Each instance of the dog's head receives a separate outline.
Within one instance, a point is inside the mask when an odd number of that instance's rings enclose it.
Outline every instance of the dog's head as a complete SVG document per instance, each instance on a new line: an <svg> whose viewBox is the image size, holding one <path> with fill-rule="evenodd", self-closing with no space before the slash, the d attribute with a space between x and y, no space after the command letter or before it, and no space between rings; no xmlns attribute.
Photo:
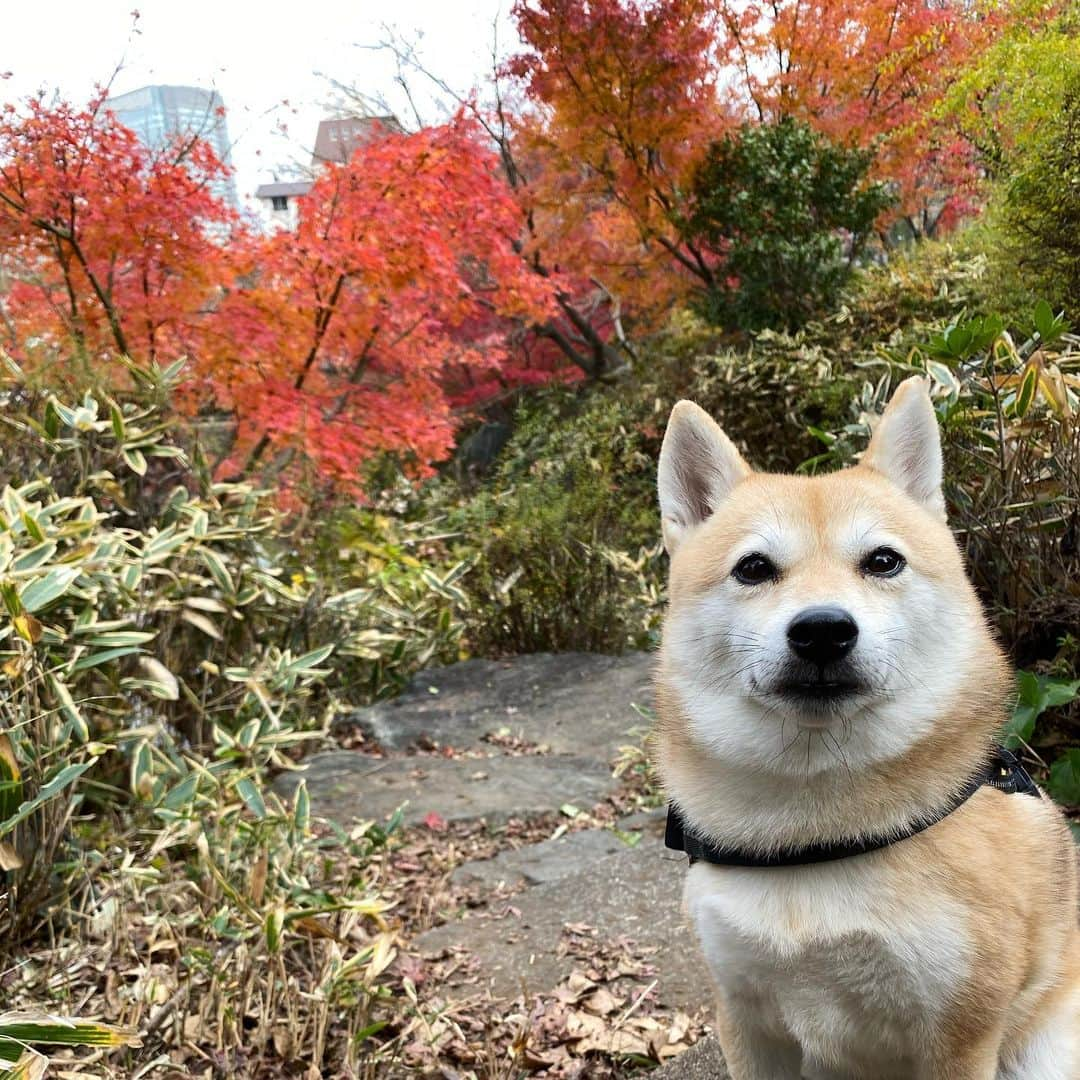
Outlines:
<svg viewBox="0 0 1080 1080"><path fill-rule="evenodd" d="M836 766L855 767L898 757L928 734L938 717L955 708L981 679L1000 693L1001 664L946 520L941 488L942 460L936 417L923 380L913 377L898 387L859 466L819 477L781 476L754 472L714 421L690 401L675 405L661 451L658 476L664 540L671 558L670 606L664 633L664 678L675 693L694 740L725 760L752 768L803 775Z"/></svg>

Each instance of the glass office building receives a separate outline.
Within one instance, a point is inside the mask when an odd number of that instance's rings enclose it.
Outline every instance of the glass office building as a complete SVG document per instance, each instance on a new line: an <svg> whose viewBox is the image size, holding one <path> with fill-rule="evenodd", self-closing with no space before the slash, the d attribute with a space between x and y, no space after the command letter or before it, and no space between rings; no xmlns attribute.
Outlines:
<svg viewBox="0 0 1080 1080"><path fill-rule="evenodd" d="M176 137L200 137L210 144L221 161L231 166L231 147L219 92L184 86L148 86L108 99L106 104L123 124L133 130L144 144L158 150ZM213 192L234 209L240 209L234 178L214 182Z"/></svg>

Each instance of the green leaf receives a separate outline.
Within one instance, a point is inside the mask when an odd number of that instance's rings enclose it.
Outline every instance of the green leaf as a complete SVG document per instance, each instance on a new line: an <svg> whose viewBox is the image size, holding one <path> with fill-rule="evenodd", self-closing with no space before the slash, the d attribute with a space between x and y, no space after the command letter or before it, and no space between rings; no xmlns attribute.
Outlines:
<svg viewBox="0 0 1080 1080"><path fill-rule="evenodd" d="M144 631L123 630L101 633L87 640L86 644L94 646L112 647L144 644L154 639L157 635L158 631Z"/></svg>
<svg viewBox="0 0 1080 1080"><path fill-rule="evenodd" d="M23 609L17 590L14 584L5 581L0 587L0 594L3 598L4 604L9 614L13 617L15 617L22 613Z"/></svg>
<svg viewBox="0 0 1080 1080"><path fill-rule="evenodd" d="M182 357L177 360L170 363L161 371L161 380L163 384L167 385L177 380L187 363L187 357Z"/></svg>
<svg viewBox="0 0 1080 1080"><path fill-rule="evenodd" d="M310 823L310 799L307 789L305 780L301 779L294 794L293 824L299 834L303 835L307 833Z"/></svg>
<svg viewBox="0 0 1080 1080"><path fill-rule="evenodd" d="M64 595L80 575L80 570L75 567L62 566L50 571L42 577L28 583L18 594L23 610L33 613L39 611Z"/></svg>
<svg viewBox="0 0 1080 1080"><path fill-rule="evenodd" d="M1005 726L1005 747L1015 749L1023 743L1030 742L1035 730L1038 717L1049 708L1059 707L1072 703L1080 694L1080 680L1071 681L1049 676L1042 676L1026 671L1018 671L1017 676L1018 701L1012 716Z"/></svg>
<svg viewBox="0 0 1080 1080"><path fill-rule="evenodd" d="M56 542L46 541L24 552L13 560L10 566L10 571L14 574L24 573L35 569L52 558L57 549Z"/></svg>
<svg viewBox="0 0 1080 1080"><path fill-rule="evenodd" d="M388 1025L389 1021L384 1020L380 1020L372 1023L357 1031L354 1035L352 1040L355 1047L359 1047L364 1042L381 1031Z"/></svg>
<svg viewBox="0 0 1080 1080"><path fill-rule="evenodd" d="M37 542L42 542L46 540L46 536L36 518L28 512L22 512L21 519L23 524L28 534Z"/></svg>
<svg viewBox="0 0 1080 1080"><path fill-rule="evenodd" d="M1015 749L1030 742L1035 730L1038 712L1034 706L1021 703L1016 706L1012 715L1005 725L1003 741L1003 745L1008 749Z"/></svg>
<svg viewBox="0 0 1080 1080"><path fill-rule="evenodd" d="M50 689L57 702L60 711L67 719L71 729L76 733L80 742L85 744L90 738L89 728L66 684L57 676L51 674L47 676Z"/></svg>
<svg viewBox="0 0 1080 1080"><path fill-rule="evenodd" d="M234 595L235 589L233 582L223 559L213 550L206 548L201 548L199 553L216 584L228 596Z"/></svg>
<svg viewBox="0 0 1080 1080"><path fill-rule="evenodd" d="M1034 706L1038 706L1041 696L1039 680L1035 674L1021 669L1017 674L1018 700L1022 703Z"/></svg>
<svg viewBox="0 0 1080 1080"><path fill-rule="evenodd" d="M146 656L140 656L139 664L144 674L146 684L154 695L163 700L175 701L179 700L179 683L175 675L163 664L154 657Z"/></svg>
<svg viewBox="0 0 1080 1080"><path fill-rule="evenodd" d="M1038 380L1038 373L1036 367L1029 365L1025 371L1016 397L1015 408L1016 416L1022 419L1026 414L1034 398Z"/></svg>
<svg viewBox="0 0 1080 1080"><path fill-rule="evenodd" d="M1044 704L1044 708L1050 708L1059 707L1070 704L1080 695L1080 680L1070 681L1059 679L1046 678L1042 687Z"/></svg>
<svg viewBox="0 0 1080 1080"><path fill-rule="evenodd" d="M126 437L126 431L125 424L122 412L118 404L110 399L109 404L111 425L115 436L118 441L123 442Z"/></svg>
<svg viewBox="0 0 1080 1080"><path fill-rule="evenodd" d="M1001 316L995 313L986 316L979 320L973 320L974 338L973 344L978 352L989 347L1005 330L1004 321Z"/></svg>
<svg viewBox="0 0 1080 1080"><path fill-rule="evenodd" d="M48 438L55 440L59 434L60 426L60 416L54 401L50 399L46 406L44 420L44 429Z"/></svg>
<svg viewBox="0 0 1080 1080"><path fill-rule="evenodd" d="M143 650L135 646L125 646L105 650L84 656L74 663L71 668L72 673L98 666L129 655L136 655L141 654Z"/></svg>
<svg viewBox="0 0 1080 1080"><path fill-rule="evenodd" d="M0 823L0 836L6 835L43 805L59 795L64 789L71 785L97 761L96 757L86 762L66 766L42 787L34 798L22 803L15 815Z"/></svg>
<svg viewBox="0 0 1080 1080"><path fill-rule="evenodd" d="M260 791L254 781L248 777L244 777L236 782L236 791L247 807L257 818L262 819L266 818L266 806Z"/></svg>
<svg viewBox="0 0 1080 1080"><path fill-rule="evenodd" d="M246 750L250 750L254 746L259 734L261 726L261 720L257 719L252 719L245 724L236 735L236 740L239 746Z"/></svg>
<svg viewBox="0 0 1080 1080"><path fill-rule="evenodd" d="M965 359L969 354L969 349L974 339L974 335L969 325L965 324L952 327L946 332L945 337L947 349L952 356L958 359Z"/></svg>
<svg viewBox="0 0 1080 1080"><path fill-rule="evenodd" d="M94 1021L71 1019L34 1012L0 1013L0 1038L25 1044L116 1047L127 1045L138 1046L140 1041L133 1030L120 1028Z"/></svg>
<svg viewBox="0 0 1080 1080"><path fill-rule="evenodd" d="M1035 328L1043 342L1048 342L1053 334L1055 321L1053 311L1049 303L1044 299L1040 299L1035 306L1033 317Z"/></svg>
<svg viewBox="0 0 1080 1080"><path fill-rule="evenodd" d="M154 536L144 545L142 552L143 561L147 563L160 562L190 540L190 532L186 530L179 532L174 524Z"/></svg>
<svg viewBox="0 0 1080 1080"><path fill-rule="evenodd" d="M191 772L181 781L169 790L161 802L161 806L167 809L177 811L189 805L193 800L197 792L199 777L198 773Z"/></svg>
<svg viewBox="0 0 1080 1080"><path fill-rule="evenodd" d="M927 360L926 367L928 372L935 382L947 390L952 397L956 397L960 393L961 384L950 368L941 362Z"/></svg>
<svg viewBox="0 0 1080 1080"><path fill-rule="evenodd" d="M149 799L153 793L153 764L152 753L148 742L144 738L137 745L132 755L130 767L130 788L138 798Z"/></svg>
<svg viewBox="0 0 1080 1080"><path fill-rule="evenodd" d="M181 618L185 621L196 627L206 635L218 641L222 640L222 636L216 625L206 616L193 610L186 609L181 613Z"/></svg>
<svg viewBox="0 0 1080 1080"><path fill-rule="evenodd" d="M40 1061L46 1060L32 1051L25 1051L21 1043L13 1042L0 1037L0 1063L4 1063L14 1066L10 1069L4 1068L0 1070L0 1080L36 1080L44 1074L41 1067L34 1073L35 1057Z"/></svg>
<svg viewBox="0 0 1080 1080"><path fill-rule="evenodd" d="M122 447L121 452L123 459L132 472L141 477L145 475L147 468L147 463L146 458L141 450Z"/></svg>
<svg viewBox="0 0 1080 1080"><path fill-rule="evenodd" d="M1074 748L1069 750L1051 766L1050 775L1046 787L1055 800L1067 805L1080 805L1080 749Z"/></svg>
<svg viewBox="0 0 1080 1080"><path fill-rule="evenodd" d="M335 644L329 644L302 655L289 663L287 670L298 673L316 668L331 655L335 648Z"/></svg>
<svg viewBox="0 0 1080 1080"><path fill-rule="evenodd" d="M267 914L264 921L264 935L268 951L272 954L276 954L280 947L285 923L285 909L279 905L271 909Z"/></svg>

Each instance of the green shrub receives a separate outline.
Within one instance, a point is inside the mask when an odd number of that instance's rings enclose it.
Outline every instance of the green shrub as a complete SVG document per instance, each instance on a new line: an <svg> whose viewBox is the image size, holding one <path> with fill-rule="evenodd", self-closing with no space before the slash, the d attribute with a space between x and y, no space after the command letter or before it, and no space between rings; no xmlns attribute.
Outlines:
<svg viewBox="0 0 1080 1080"><path fill-rule="evenodd" d="M894 200L887 185L866 179L874 158L872 151L834 145L806 124L787 117L774 124L747 125L711 144L693 182L693 210L685 227L688 241L716 255L715 282L699 296L698 307L713 322L744 329L776 328L795 329L835 304L881 214Z"/></svg>
<svg viewBox="0 0 1080 1080"><path fill-rule="evenodd" d="M286 751L322 728L331 689L361 684L369 694L387 693L411 670L454 645L463 625L450 612L464 598L452 583L462 566L439 575L414 559L404 569L397 561L365 574L364 585L331 593L302 570L288 572L276 534L282 525L266 494L242 484L214 483L188 463L163 414L153 407L113 401L104 406L88 394L76 407L38 394L22 401L37 407L39 416L7 417L14 460L38 478L0 491L0 592L8 618L0 629L0 664L11 691L0 702L0 749L19 778L8 777L0 830L15 837L3 851L7 862L23 862L8 900L11 920L31 918L86 771L93 765L93 785L125 783L132 797L158 809L194 794L219 765L191 771L184 749L218 757L233 790L246 791L267 768L287 767Z"/></svg>
<svg viewBox="0 0 1080 1080"><path fill-rule="evenodd" d="M470 597L466 634L469 651L486 655L540 651L579 650L613 652L646 645L655 626L659 601L656 536L645 438L632 413L604 394L580 400L572 393L554 390L520 411L515 435L487 487L468 499L456 500L452 484L430 490L424 504L429 513L441 508L446 529L457 537L455 556L472 564L464 585ZM448 496L454 500L447 508L442 501Z"/></svg>
<svg viewBox="0 0 1080 1080"><path fill-rule="evenodd" d="M1015 171L1004 183L1004 193L999 209L999 217L1009 242L1008 249L1025 273L1052 299L1061 304L1075 305L1080 294L1080 77L1075 77L1065 92L1058 111L1045 119L1031 138L1024 154L1014 163Z"/></svg>
<svg viewBox="0 0 1080 1080"><path fill-rule="evenodd" d="M425 524L410 524L397 514L367 508L339 513L316 534L301 537L298 545L306 563L303 575L309 598L305 606L309 637L328 625L341 642L335 654L333 689L350 701L376 700L397 694L416 671L431 664L450 663L460 657L470 599L464 584L472 564L468 557L453 559L443 539L429 536ZM335 595L327 596L326 583L332 583Z"/></svg>

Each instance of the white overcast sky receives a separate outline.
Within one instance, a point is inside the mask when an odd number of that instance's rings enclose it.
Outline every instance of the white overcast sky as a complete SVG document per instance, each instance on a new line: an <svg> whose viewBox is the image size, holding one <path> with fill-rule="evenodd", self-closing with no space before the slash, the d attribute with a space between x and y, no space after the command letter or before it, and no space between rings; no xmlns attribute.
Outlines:
<svg viewBox="0 0 1080 1080"><path fill-rule="evenodd" d="M365 48L387 38L386 27L416 43L424 64L461 93L485 81L490 71L494 27L497 22L500 53L512 52L517 39L509 15L511 0L317 0L263 0L44 0L28 3L0 2L0 73L12 73L0 82L0 102L19 99L43 87L79 102L87 100L96 81L105 82L122 60L112 91L120 93L153 83L216 87L224 99L240 194L246 198L280 166L307 157L316 127L335 97L329 78L390 99L405 119L407 109L394 87L395 64L389 55ZM425 119L438 119L438 107L417 76ZM132 9L140 14L132 34Z"/></svg>

